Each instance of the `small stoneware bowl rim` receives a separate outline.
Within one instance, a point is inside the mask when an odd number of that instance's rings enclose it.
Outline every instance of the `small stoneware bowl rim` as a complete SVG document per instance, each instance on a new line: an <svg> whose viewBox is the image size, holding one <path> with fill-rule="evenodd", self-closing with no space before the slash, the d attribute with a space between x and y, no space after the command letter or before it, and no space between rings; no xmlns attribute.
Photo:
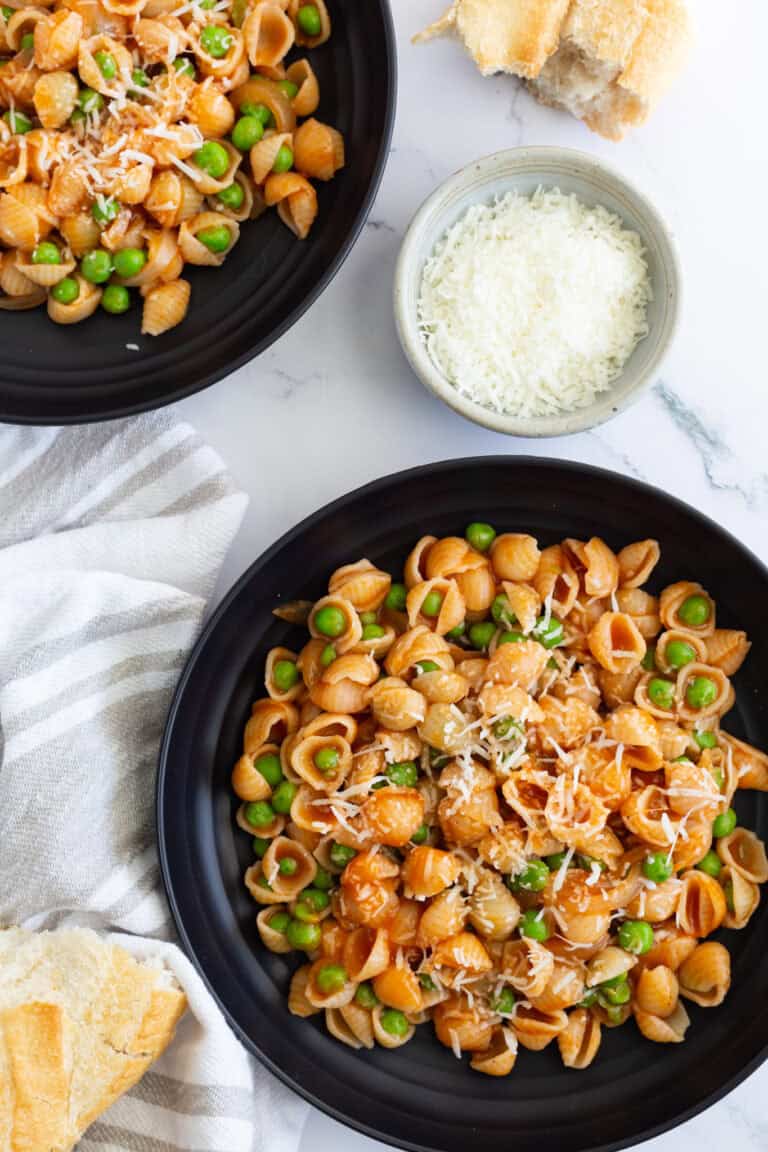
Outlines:
<svg viewBox="0 0 768 1152"><path fill-rule="evenodd" d="M682 270L674 234L657 207L623 174L594 155L579 150L548 146L527 146L493 153L464 166L436 188L418 209L406 232L397 261L394 284L394 311L399 340L410 365L425 387L460 415L491 430L521 437L553 437L581 432L600 425L632 405L658 376L678 331L682 302ZM595 187L595 203L602 203L599 181L612 185L612 194L626 203L628 209L643 220L646 232L656 245L668 285L659 321L653 325L646 339L652 341L652 352L645 367L627 384L626 369L611 388L584 408L560 414L530 418L495 412L461 394L432 362L420 333L413 301L417 298L423 265L420 250L425 232L449 212L455 200L474 187L482 200L482 190L501 178L511 178L551 169L551 184L555 186L568 168L584 182ZM446 229L437 227L436 238Z"/></svg>

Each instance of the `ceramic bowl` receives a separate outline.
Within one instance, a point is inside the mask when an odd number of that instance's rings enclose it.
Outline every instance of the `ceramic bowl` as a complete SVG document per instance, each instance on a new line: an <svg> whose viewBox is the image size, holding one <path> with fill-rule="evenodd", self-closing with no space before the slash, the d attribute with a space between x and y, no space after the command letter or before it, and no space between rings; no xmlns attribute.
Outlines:
<svg viewBox="0 0 768 1152"><path fill-rule="evenodd" d="M662 362L671 346L678 323L681 295L681 271L673 237L665 222L647 198L621 175L591 155L572 150L547 147L528 147L497 153L468 165L442 184L419 209L405 236L396 270L394 294L395 317L402 347L414 371L426 387L461 415L492 430L524 437L551 437L582 431L604 422L633 403L647 386L658 378ZM447 230L474 204L492 202L494 198L512 190L530 196L539 186L556 187L590 205L600 204L620 217L627 227L639 233L645 249L654 296L648 310L649 335L640 342L612 387L579 410L534 418L499 413L462 395L430 358L418 324L417 308L424 265Z"/></svg>

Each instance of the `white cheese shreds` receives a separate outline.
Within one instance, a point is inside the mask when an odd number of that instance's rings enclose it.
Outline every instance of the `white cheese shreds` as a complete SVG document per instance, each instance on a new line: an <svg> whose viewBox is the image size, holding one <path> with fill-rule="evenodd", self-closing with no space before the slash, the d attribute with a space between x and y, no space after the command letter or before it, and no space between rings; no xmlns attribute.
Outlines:
<svg viewBox="0 0 768 1152"><path fill-rule="evenodd" d="M591 207L557 189L538 189L530 198L511 191L490 204L474 204L445 234L424 267L418 310L419 323L431 360L462 395L496 411L528 418L581 409L612 386L639 341L648 334L647 309L652 290L641 238L602 206Z"/></svg>

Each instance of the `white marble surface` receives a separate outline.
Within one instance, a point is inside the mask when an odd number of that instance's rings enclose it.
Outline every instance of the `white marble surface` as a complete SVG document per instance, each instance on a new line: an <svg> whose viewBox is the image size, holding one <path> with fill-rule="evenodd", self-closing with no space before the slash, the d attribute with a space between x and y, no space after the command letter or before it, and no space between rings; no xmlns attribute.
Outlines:
<svg viewBox="0 0 768 1152"><path fill-rule="evenodd" d="M266 354L209 391L177 405L221 453L252 498L246 522L226 566L221 591L281 532L327 501L380 475L428 461L477 454L522 453L577 459L641 477L694 504L741 536L764 560L768 560L767 381L764 352L768 322L768 257L763 45L768 31L766 0L695 0L697 43L689 69L653 121L619 146L600 140L575 121L536 105L510 78L482 80L452 42L411 47L410 36L441 12L442 0L393 0L400 55L400 102L390 164L366 231L332 286L303 319ZM479 429L443 407L412 377L396 341L390 302L393 269L402 233L420 202L452 171L480 155L521 144L560 144L594 152L611 162L648 192L676 230L685 272L685 313L679 339L660 380L636 407L595 432L547 442L514 440ZM768 1147L767 1066L711 1111L645 1147L652 1152L764 1152ZM313 1112L301 1152L360 1152L373 1144ZM739 59L740 77L729 69Z"/></svg>

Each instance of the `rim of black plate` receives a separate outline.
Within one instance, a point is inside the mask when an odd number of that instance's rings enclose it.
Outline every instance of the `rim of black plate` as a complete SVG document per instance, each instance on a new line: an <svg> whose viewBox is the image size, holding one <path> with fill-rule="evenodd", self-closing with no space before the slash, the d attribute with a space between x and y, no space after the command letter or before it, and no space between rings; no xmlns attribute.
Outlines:
<svg viewBox="0 0 768 1152"><path fill-rule="evenodd" d="M239 1025L221 1001L201 964L181 918L170 873L164 833L165 813L164 787L167 761L176 717L187 685L210 638L232 603L263 567L290 542L319 520L366 495L374 496L392 484L418 478L426 473L456 472L489 465L537 467L590 475L597 481L617 482L638 493L651 493L682 513L726 538L758 567L768 582L768 567L732 533L694 507L654 485L604 468L573 461L524 455L465 457L421 465L395 472L355 488L305 517L267 549L250 565L225 596L207 622L183 670L169 710L159 756L156 792L156 814L159 858L163 885L176 928L184 948L231 1029L247 1050L283 1083L317 1109L348 1128L385 1144L413 1152L435 1152L434 1146L392 1137L374 1126L353 1118L296 1081L278 1066ZM673 1119L653 1124L629 1137L592 1146L589 1152L620 1152L673 1130L707 1110L740 1085L768 1059L768 1035L764 1044L754 1057L722 1084L693 1105L680 1111Z"/></svg>

